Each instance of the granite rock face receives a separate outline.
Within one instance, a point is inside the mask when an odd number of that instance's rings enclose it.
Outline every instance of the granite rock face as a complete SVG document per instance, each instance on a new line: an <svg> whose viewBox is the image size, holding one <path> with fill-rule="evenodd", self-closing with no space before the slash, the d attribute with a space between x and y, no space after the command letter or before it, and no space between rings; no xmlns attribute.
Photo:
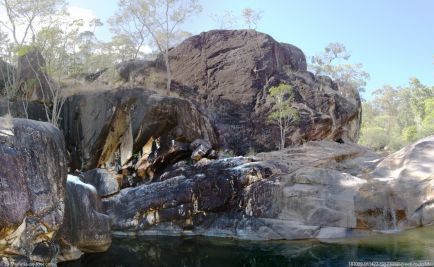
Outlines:
<svg viewBox="0 0 434 267"><path fill-rule="evenodd" d="M40 121L47 121L47 111L50 116L51 114L50 109L45 107L42 103L31 101L33 102L28 102L24 100L20 100L10 101L4 99L0 99L0 116L4 116L10 114L14 118L22 118Z"/></svg>
<svg viewBox="0 0 434 267"><path fill-rule="evenodd" d="M121 190L118 195L104 199L104 210L112 217L114 233L133 235L138 234L191 234L232 237L250 239L317 239L340 238L377 232L395 231L434 224L433 200L434 156L434 137L427 137L383 159L369 150L354 144L325 141L309 142L304 145L280 151L261 153L253 158L239 157L215 160L203 159L195 163L181 162L170 167L152 183Z"/></svg>
<svg viewBox="0 0 434 267"><path fill-rule="evenodd" d="M111 235L110 220L108 216L102 213L101 208L101 202L96 189L92 185L84 183L76 176L68 175L66 187L66 206L64 220L60 234L62 247L57 259L61 261L73 260L79 258L83 252L102 252L107 250L111 243Z"/></svg>
<svg viewBox="0 0 434 267"><path fill-rule="evenodd" d="M71 155L71 169L88 170L98 167L111 167L117 165L121 168L129 164L134 154L141 153L144 146L156 139L156 146L161 150L169 150L173 142L189 143L197 139L204 139L217 146L218 140L213 128L208 119L199 112L189 101L178 98L158 95L142 89L126 89L122 90L75 95L67 99L63 111L63 127L67 144L67 148Z"/></svg>
<svg viewBox="0 0 434 267"><path fill-rule="evenodd" d="M431 225L434 223L434 193L433 189L434 183L434 136L430 136L409 145L385 158L370 175L371 179L359 190L355 199L357 220L359 228L364 228L388 230L401 230L409 228Z"/></svg>
<svg viewBox="0 0 434 267"><path fill-rule="evenodd" d="M104 169L94 169L83 173L81 176L82 181L87 184L94 186L97 192L99 197L105 197L117 193L120 189L120 185L116 175Z"/></svg>
<svg viewBox="0 0 434 267"><path fill-rule="evenodd" d="M7 95L6 88L6 87L11 85L13 83L16 72L15 67L14 67L0 58L0 95Z"/></svg>
<svg viewBox="0 0 434 267"><path fill-rule="evenodd" d="M304 146L283 151L258 154L256 158L239 157L215 160L203 159L195 163L181 162L169 168L152 183L121 190L119 194L103 199L104 209L112 219L115 233L132 235L145 233L172 234L195 234L217 236L228 236L246 239L289 239L320 238L330 234L333 229L333 238L349 229L356 228L356 222L354 198L358 190L366 181L349 173L362 174L372 170L376 163L370 162L379 156L357 145L323 141L309 143Z"/></svg>
<svg viewBox="0 0 434 267"><path fill-rule="evenodd" d="M53 94L54 84L48 75L45 70L46 62L41 53L38 49L29 49L26 53L18 57L17 74L17 79L18 87L20 91L19 95L25 96L28 100L32 101L36 101L48 103L53 99Z"/></svg>
<svg viewBox="0 0 434 267"><path fill-rule="evenodd" d="M278 42L268 35L251 30L214 30L190 37L170 51L171 66L174 84L178 83L192 89L187 93L184 87L174 86L174 90L182 95L199 103L215 124L222 144L226 149L233 150L237 153L245 153L252 148L256 151L267 151L277 149L277 144L269 140L278 140L278 127L267 124L267 117L272 106L267 101L268 88L283 82L292 85L295 97L293 107L298 111L299 120L291 125L286 144L297 144L310 140L349 140L354 142L358 138L361 115L361 104L358 95L351 98L344 97L335 83L327 77L315 76L307 70L306 58L303 52L295 46Z"/></svg>
<svg viewBox="0 0 434 267"><path fill-rule="evenodd" d="M60 131L52 125L47 123L21 119L0 118L0 178L0 239L1 245L0 254L32 261L47 263L54 263L59 247L55 238L63 221L64 209L65 186L67 171L67 165L64 139Z"/></svg>

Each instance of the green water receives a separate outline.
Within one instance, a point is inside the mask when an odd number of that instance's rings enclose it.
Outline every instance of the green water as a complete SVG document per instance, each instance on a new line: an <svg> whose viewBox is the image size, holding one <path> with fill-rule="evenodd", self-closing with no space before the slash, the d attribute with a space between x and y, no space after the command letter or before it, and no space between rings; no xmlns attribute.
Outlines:
<svg viewBox="0 0 434 267"><path fill-rule="evenodd" d="M62 267L85 267L114 266L118 267L129 266L180 266L207 267L220 266L224 267L247 266L323 266L337 267L348 266L350 261L397 261L407 263L423 260L434 260L434 228L430 227L407 231L403 233L373 236L359 239L348 239L330 243L326 243L315 241L286 241L264 242L241 241L230 239L199 237L146 237L122 239L114 239L111 248L106 253L86 254L78 261L61 264Z"/></svg>

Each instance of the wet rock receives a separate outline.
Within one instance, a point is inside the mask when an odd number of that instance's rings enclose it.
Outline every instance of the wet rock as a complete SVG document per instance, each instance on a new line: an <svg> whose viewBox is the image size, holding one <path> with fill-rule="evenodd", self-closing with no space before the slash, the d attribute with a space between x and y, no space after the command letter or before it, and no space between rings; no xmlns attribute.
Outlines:
<svg viewBox="0 0 434 267"><path fill-rule="evenodd" d="M77 259L80 255L79 251L86 252L102 252L107 250L111 243L111 237L110 220L108 216L102 213L101 208L101 202L96 190L92 185L84 183L76 176L68 175L66 187L66 205L64 221L60 232L62 244L62 249L59 254L58 260L63 261Z"/></svg>
<svg viewBox="0 0 434 267"><path fill-rule="evenodd" d="M2 246L0 254L6 257L22 256L29 261L48 263L54 263L58 249L58 244L55 238L63 221L64 211L64 186L66 179L66 170L67 164L65 156L65 145L61 132L51 124L23 119L0 118L0 173L0 242Z"/></svg>
<svg viewBox="0 0 434 267"><path fill-rule="evenodd" d="M84 183L90 184L96 188L99 197L105 197L116 193L120 191L120 186L116 175L104 169L93 169L82 174L81 177Z"/></svg>

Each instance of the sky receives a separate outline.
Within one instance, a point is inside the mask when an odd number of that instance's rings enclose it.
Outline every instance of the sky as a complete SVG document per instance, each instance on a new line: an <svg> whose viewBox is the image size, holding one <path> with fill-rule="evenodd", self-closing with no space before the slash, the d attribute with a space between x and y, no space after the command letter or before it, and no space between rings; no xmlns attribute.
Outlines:
<svg viewBox="0 0 434 267"><path fill-rule="evenodd" d="M369 99L373 91L385 84L396 85L406 85L410 77L418 77L423 84L434 85L434 0L199 0L203 7L202 13L192 18L182 26L183 30L196 34L216 28L218 24L212 19L213 15L223 15L227 10L240 17L243 9L248 7L262 12L262 17L257 30L268 34L278 41L292 44L302 49L308 58L322 51L325 46L331 42L339 42L344 44L351 55L350 63L363 63L364 69L372 76L368 82L364 97ZM107 19L117 11L117 0L69 0L70 9L74 16L89 19L96 17L101 19L106 25L97 32L98 37L106 40L111 39Z"/></svg>

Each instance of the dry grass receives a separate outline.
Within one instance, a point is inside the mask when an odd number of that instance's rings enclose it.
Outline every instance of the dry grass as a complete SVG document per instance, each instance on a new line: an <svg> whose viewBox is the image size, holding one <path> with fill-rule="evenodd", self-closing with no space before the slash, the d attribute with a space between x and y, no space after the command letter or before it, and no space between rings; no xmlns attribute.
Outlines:
<svg viewBox="0 0 434 267"><path fill-rule="evenodd" d="M0 118L0 136L13 136L13 123L11 114L8 113L1 117Z"/></svg>

